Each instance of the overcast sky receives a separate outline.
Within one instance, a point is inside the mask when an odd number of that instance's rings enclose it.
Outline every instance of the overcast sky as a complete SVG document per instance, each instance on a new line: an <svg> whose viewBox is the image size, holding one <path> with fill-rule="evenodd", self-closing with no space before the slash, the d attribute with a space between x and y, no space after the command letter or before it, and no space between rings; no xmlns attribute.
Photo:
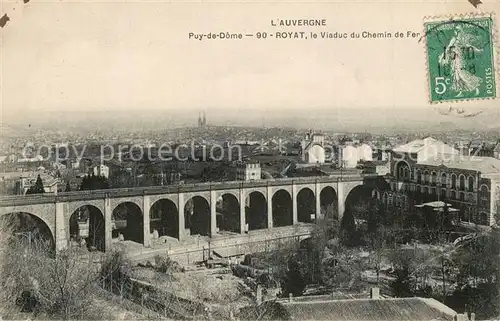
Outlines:
<svg viewBox="0 0 500 321"><path fill-rule="evenodd" d="M28 110L122 110L126 109L193 110L216 108L229 108L237 114L238 107L253 110L278 109L282 111L312 107L326 110L333 107L406 108L429 107L428 102L424 46L415 38L402 39L294 40L258 39L228 40L188 40L189 32L202 33L226 31L246 33L286 31L344 32L423 31L422 19L425 15L468 12L474 10L467 0L443 1L396 1L346 2L254 3L245 2L193 3L132 1L128 2L97 1L52 1L32 0L26 5L21 1L2 1L2 14L7 13L11 18L6 27L0 30L2 39L2 110L4 116L21 115ZM278 28L270 26L270 19L288 19L312 18L327 19L327 27ZM500 2L483 0L482 11L500 10ZM492 100L454 105L492 107Z"/></svg>

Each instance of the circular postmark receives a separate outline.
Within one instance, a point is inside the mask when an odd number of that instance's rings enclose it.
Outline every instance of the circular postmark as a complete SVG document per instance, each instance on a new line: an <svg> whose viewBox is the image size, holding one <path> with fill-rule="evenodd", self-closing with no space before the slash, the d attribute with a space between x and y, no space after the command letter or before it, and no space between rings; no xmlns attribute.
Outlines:
<svg viewBox="0 0 500 321"><path fill-rule="evenodd" d="M479 48L485 48L491 44L491 30L486 22L487 21L481 21L458 19L449 19L451 20L430 23L426 27L425 33L419 40L419 42L431 35L435 35L440 45L438 48L429 47L429 49L440 49L447 44L450 34L449 36L450 31L455 35L466 32L477 39Z"/></svg>

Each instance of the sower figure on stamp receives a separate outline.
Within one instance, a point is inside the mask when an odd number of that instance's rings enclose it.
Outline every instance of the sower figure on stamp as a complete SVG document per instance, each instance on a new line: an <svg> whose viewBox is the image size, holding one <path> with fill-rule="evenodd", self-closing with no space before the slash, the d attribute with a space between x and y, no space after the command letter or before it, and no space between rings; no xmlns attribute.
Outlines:
<svg viewBox="0 0 500 321"><path fill-rule="evenodd" d="M450 40L445 50L439 58L439 62L441 65L445 65L449 64L451 70L452 82L451 90L459 93L454 97L461 97L464 91L469 92L475 92L475 96L479 95L479 88L483 80L472 73L468 68L467 63L466 54L472 54L484 51L472 45L475 37L463 30L462 26L458 25L455 26L454 35Z"/></svg>

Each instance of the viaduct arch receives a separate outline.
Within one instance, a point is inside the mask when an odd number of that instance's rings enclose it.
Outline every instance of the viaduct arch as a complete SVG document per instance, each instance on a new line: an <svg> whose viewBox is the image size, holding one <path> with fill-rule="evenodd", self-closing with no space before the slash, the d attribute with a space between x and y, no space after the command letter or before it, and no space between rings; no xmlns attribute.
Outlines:
<svg viewBox="0 0 500 321"><path fill-rule="evenodd" d="M140 243L147 247L151 245L152 234L155 229L159 236L166 236L183 240L191 234L197 234L215 237L221 232L244 233L250 231L296 224L300 222L311 223L323 218L340 220L345 209L348 196L356 187L367 182L361 178L342 181L336 178L303 178L282 182L277 180L260 182L251 184L244 182L228 182L228 189L221 185L209 185L211 189L203 189L201 185L178 187L173 192L167 188L153 188L153 192L149 193L128 190L122 194L120 190L110 190L98 197L92 194L71 192L55 196L44 196L43 201L30 197L11 198L0 201L0 217L9 213L22 212L30 213L37 217L47 225L57 249L66 248L72 236L76 235L75 214L79 209L84 208L89 212L87 216L94 227L88 230L94 240L90 244L103 252L111 246L111 241L117 230L122 234L123 238Z"/></svg>

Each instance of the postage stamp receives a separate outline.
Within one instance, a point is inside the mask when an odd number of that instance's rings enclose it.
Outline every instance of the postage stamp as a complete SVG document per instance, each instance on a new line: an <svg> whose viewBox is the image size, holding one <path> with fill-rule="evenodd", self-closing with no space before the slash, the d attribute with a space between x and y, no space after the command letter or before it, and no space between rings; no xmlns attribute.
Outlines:
<svg viewBox="0 0 500 321"><path fill-rule="evenodd" d="M431 103L479 99L496 98L497 92L495 73L495 58L493 18L489 16L473 16L471 17L459 17L446 20L442 18L424 23L427 60L427 70L429 86L429 99Z"/></svg>

